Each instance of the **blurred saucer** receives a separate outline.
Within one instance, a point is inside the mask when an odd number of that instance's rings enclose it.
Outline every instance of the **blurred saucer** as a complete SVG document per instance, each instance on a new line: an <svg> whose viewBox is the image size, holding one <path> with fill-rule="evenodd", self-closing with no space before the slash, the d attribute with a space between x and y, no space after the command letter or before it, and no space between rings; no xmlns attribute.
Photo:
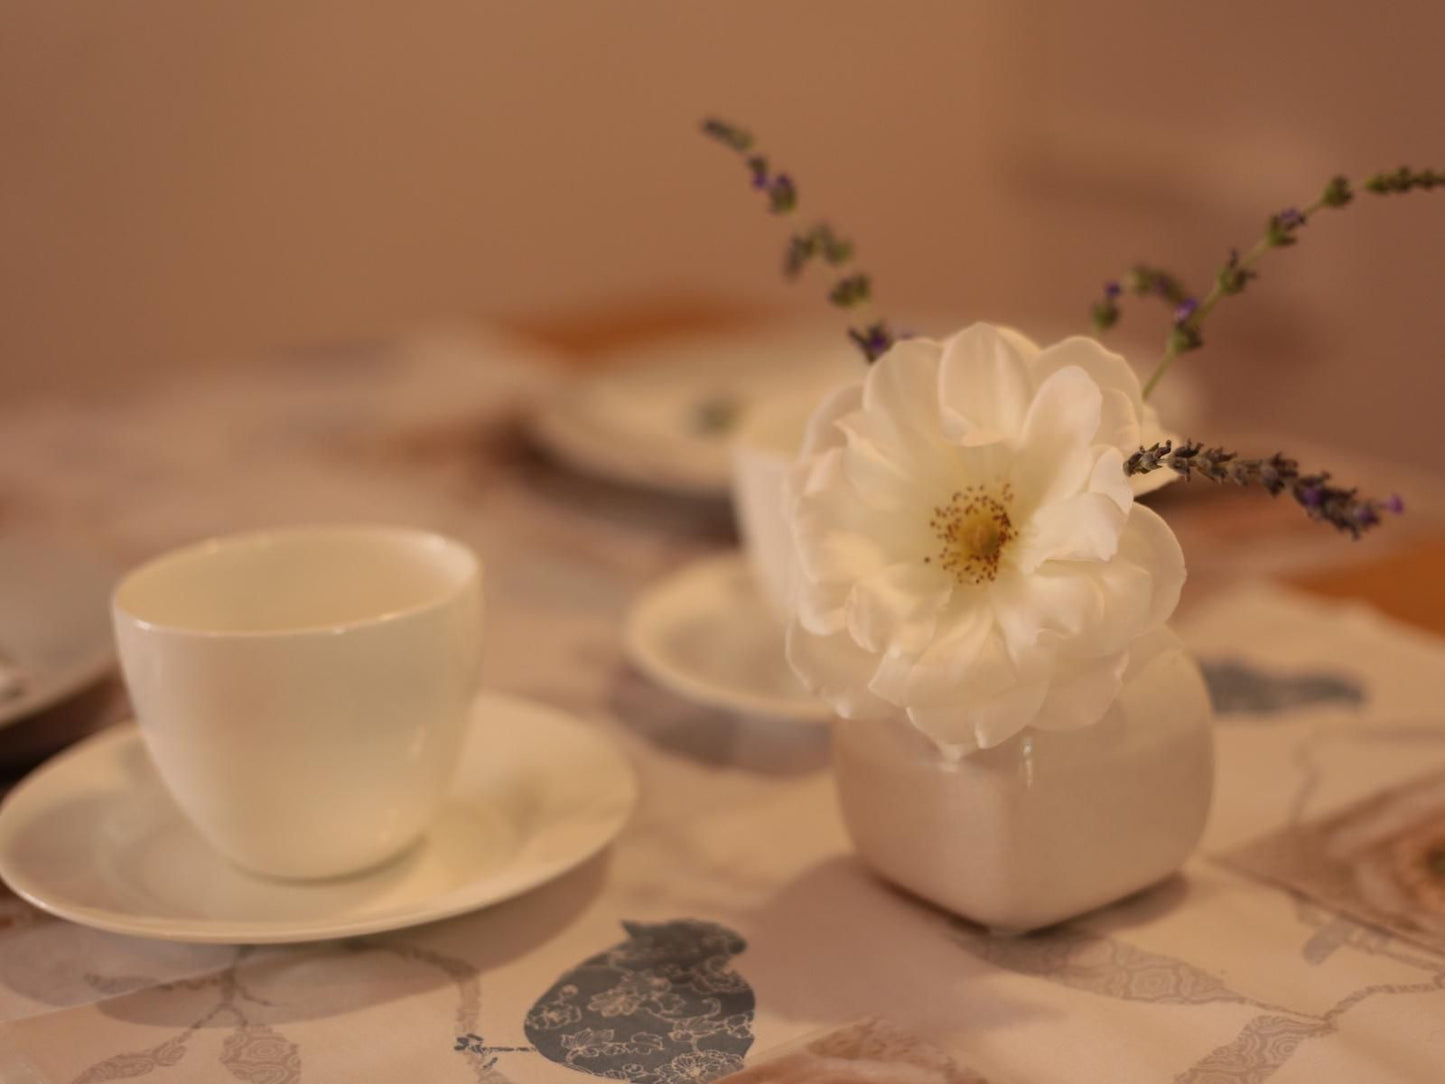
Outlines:
<svg viewBox="0 0 1445 1084"><path fill-rule="evenodd" d="M695 703L756 717L803 724L825 724L835 716L830 707L810 694L793 673L785 659L784 630L762 599L740 552L694 562L644 591L632 606L626 622L625 641L629 658L637 668L660 685Z"/></svg>
<svg viewBox="0 0 1445 1084"><path fill-rule="evenodd" d="M836 326L811 324L736 335L668 339L600 363L602 371L574 384L542 407L530 420L531 435L551 455L576 470L612 481L671 494L707 498L726 498L729 490L729 446L741 418L758 402L784 395L800 395L815 389L819 398L833 387L859 376L860 367L855 350Z"/></svg>
<svg viewBox="0 0 1445 1084"><path fill-rule="evenodd" d="M134 724L112 728L63 753L29 776L0 805L0 878L36 907L78 923L119 933L174 941L252 944L312 941L395 929L457 915L514 897L559 876L598 852L621 831L637 798L636 779L627 758L593 728L559 711L509 697L485 693L474 702L470 729L447 803L424 837L400 857L364 874L325 881L278 881L243 872L208 847L173 803L153 767Z"/></svg>
<svg viewBox="0 0 1445 1084"><path fill-rule="evenodd" d="M108 598L117 572L93 553L54 537L26 531L0 534L0 668L14 676L14 683L0 682L13 691L0 695L0 728L36 713L98 682L114 665Z"/></svg>

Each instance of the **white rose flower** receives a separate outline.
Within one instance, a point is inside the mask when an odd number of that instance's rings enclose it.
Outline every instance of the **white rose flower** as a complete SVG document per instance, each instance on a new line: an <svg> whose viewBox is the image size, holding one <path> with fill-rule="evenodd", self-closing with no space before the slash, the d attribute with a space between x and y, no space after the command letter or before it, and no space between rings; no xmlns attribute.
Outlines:
<svg viewBox="0 0 1445 1084"><path fill-rule="evenodd" d="M1098 722L1119 690L1133 641L1163 624L1176 607L1185 572L1181 549L1163 519L1134 501L1123 459L1139 447L1146 417L1138 379L1125 360L1088 338L1074 337L1042 350L1017 332L976 323L945 342L902 340L874 364L863 382L835 393L817 411L789 480L788 515L800 571L788 635L788 660L807 685L848 718L906 717L950 756L997 745L1028 726L1066 730Z"/></svg>

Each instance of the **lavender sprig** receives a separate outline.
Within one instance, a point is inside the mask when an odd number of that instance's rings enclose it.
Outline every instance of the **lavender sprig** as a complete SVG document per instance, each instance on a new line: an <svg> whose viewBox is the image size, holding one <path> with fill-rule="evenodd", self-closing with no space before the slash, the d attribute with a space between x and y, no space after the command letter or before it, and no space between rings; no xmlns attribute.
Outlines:
<svg viewBox="0 0 1445 1084"><path fill-rule="evenodd" d="M1260 484L1272 497L1288 492L1312 519L1328 523L1357 539L1367 530L1381 523L1383 514L1401 514L1405 505L1399 495L1383 500L1360 498L1357 489L1333 486L1329 472L1301 474L1297 461L1280 453L1266 458L1241 458L1238 454L1219 447L1206 447L1199 442L1187 441L1176 446L1169 440L1138 449L1125 461L1126 476L1147 474L1160 469L1170 469L1188 481L1197 476L1216 483L1230 483L1243 486Z"/></svg>
<svg viewBox="0 0 1445 1084"><path fill-rule="evenodd" d="M844 265L851 259L853 248L851 242L837 237L827 223L819 223L809 230L797 233L792 236L785 254L784 273L789 279L797 277L810 261L819 257L830 266L837 267Z"/></svg>
<svg viewBox="0 0 1445 1084"><path fill-rule="evenodd" d="M864 355L865 359L871 363L884 354L900 336L895 336L884 321L876 321L862 328L850 327L847 333L849 337Z"/></svg>
<svg viewBox="0 0 1445 1084"><path fill-rule="evenodd" d="M1437 186L1445 186L1445 173L1440 173L1429 169L1416 171L1407 166L1403 166L1393 171L1377 173L1365 181L1363 186L1366 190L1378 195L1403 194L1417 189L1430 190Z"/></svg>
<svg viewBox="0 0 1445 1084"><path fill-rule="evenodd" d="M1157 298L1174 309L1192 299L1190 293L1176 277L1161 269L1140 264L1134 267L1120 280L1112 280L1105 283L1103 299L1095 304L1092 310L1093 323L1097 331L1105 331L1114 326L1120 318L1119 298L1126 292L1142 298L1151 297Z"/></svg>
<svg viewBox="0 0 1445 1084"><path fill-rule="evenodd" d="M796 210L798 202L797 187L788 174L774 171L766 157L754 151L755 142L750 131L710 117L702 122L702 132L742 156L754 187L766 193L771 213L787 216ZM820 260L832 268L842 269L851 261L854 251L853 243L836 235L827 223L818 223L807 229L793 232L784 253L783 268L785 278L794 279L814 260ZM867 274L856 271L838 276L828 292L828 300L837 307L852 310L871 301L871 280ZM848 335L870 363L885 353L897 338L885 320L878 319L848 329Z"/></svg>
<svg viewBox="0 0 1445 1084"><path fill-rule="evenodd" d="M1106 282L1103 299L1093 304L1091 311L1094 327L1101 332L1113 327L1120 318L1119 298L1127 291L1139 296L1156 296L1174 307L1172 326L1163 356L1143 388L1144 397L1148 397L1177 356L1204 346L1201 324L1222 298L1242 293L1250 282L1258 277L1255 266L1266 251L1296 245L1299 231L1322 209L1344 207L1354 200L1354 190L1345 176L1332 177L1316 200L1304 207L1288 207L1268 217L1263 236L1242 257L1236 248L1217 274L1210 292L1198 300L1185 291L1177 278L1160 269L1138 265L1121 281ZM1396 170L1378 173L1368 178L1360 187L1375 195L1389 195L1445 187L1445 173L1401 167Z"/></svg>

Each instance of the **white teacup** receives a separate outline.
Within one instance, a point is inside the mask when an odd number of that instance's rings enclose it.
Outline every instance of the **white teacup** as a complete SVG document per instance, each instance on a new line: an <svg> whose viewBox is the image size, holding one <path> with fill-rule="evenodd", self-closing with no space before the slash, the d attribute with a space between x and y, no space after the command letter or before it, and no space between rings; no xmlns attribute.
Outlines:
<svg viewBox="0 0 1445 1084"><path fill-rule="evenodd" d="M243 868L282 878L323 878L360 871L396 855L421 834L441 804L457 757L476 683L481 633L481 565L475 554L459 542L419 530L372 526L315 526L266 531L211 540L163 555L130 573L114 591L112 610L122 668L148 750L173 798L212 846Z"/></svg>
<svg viewBox="0 0 1445 1084"><path fill-rule="evenodd" d="M766 400L751 408L731 448L731 497L745 558L757 590L780 623L789 611L798 573L793 539L785 515L786 486L789 470L799 454L809 419L825 396L819 390Z"/></svg>

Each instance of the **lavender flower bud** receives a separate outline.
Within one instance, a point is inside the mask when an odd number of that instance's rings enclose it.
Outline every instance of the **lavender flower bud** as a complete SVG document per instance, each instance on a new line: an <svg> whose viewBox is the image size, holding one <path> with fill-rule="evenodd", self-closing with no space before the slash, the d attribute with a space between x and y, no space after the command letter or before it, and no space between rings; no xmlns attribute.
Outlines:
<svg viewBox="0 0 1445 1084"><path fill-rule="evenodd" d="M1345 206L1352 200L1353 196L1348 179L1343 176L1335 176L1327 185L1322 195L1321 200L1324 206L1336 208Z"/></svg>
<svg viewBox="0 0 1445 1084"><path fill-rule="evenodd" d="M1376 194L1403 194L1415 189L1429 190L1439 185L1445 184L1445 175L1429 169L1418 171L1414 171L1405 165L1396 170L1374 175L1365 182L1364 187L1369 191Z"/></svg>
<svg viewBox="0 0 1445 1084"><path fill-rule="evenodd" d="M772 180L768 187L768 192L770 203L770 209L775 213L788 213L796 207L797 201L797 193L796 188L792 180L787 174L779 173Z"/></svg>
<svg viewBox="0 0 1445 1084"><path fill-rule="evenodd" d="M750 149L753 144L753 138L750 133L743 129L715 118L707 118L702 123L702 132L741 153Z"/></svg>
<svg viewBox="0 0 1445 1084"><path fill-rule="evenodd" d="M1117 323L1120 316L1120 311L1118 306L1109 301L1101 301L1094 304L1091 309L1091 317L1094 328L1101 332L1109 330Z"/></svg>
<svg viewBox="0 0 1445 1084"><path fill-rule="evenodd" d="M834 305L845 308L851 307L869 298L870 282L866 274L859 273L839 280L830 292L829 299Z"/></svg>
<svg viewBox="0 0 1445 1084"><path fill-rule="evenodd" d="M1260 484L1274 497L1287 490L1312 519L1326 522L1355 538L1380 523L1382 512L1403 512L1403 503L1397 495L1383 501L1361 499L1357 490L1332 485L1328 473L1300 475L1297 462L1279 453L1264 460L1239 458L1236 453L1217 447L1207 449L1197 442L1185 442L1176 447L1169 440L1138 449L1125 460L1125 474L1130 476L1167 468L1189 481L1197 475L1209 481L1242 485Z"/></svg>
<svg viewBox="0 0 1445 1084"><path fill-rule="evenodd" d="M1287 208L1286 210L1272 216L1268 221L1266 231L1266 242L1273 247L1282 247L1295 244L1297 240L1293 235L1296 230L1305 223L1304 217L1297 209Z"/></svg>
<svg viewBox="0 0 1445 1084"><path fill-rule="evenodd" d="M788 278L794 278L798 276L815 253L816 246L811 238L803 235L794 235L790 240L784 256L784 275Z"/></svg>
<svg viewBox="0 0 1445 1084"><path fill-rule="evenodd" d="M883 321L878 321L862 329L848 328L848 336L859 348L870 363L880 357L893 345L894 338Z"/></svg>
<svg viewBox="0 0 1445 1084"><path fill-rule="evenodd" d="M1196 328L1187 324L1176 324L1170 333L1169 348L1176 355L1200 348L1203 344L1202 336Z"/></svg>
<svg viewBox="0 0 1445 1084"><path fill-rule="evenodd" d="M837 237L833 234L830 228L825 225L820 227L820 242L824 259L830 266L838 266L847 262L853 256L853 246L851 242Z"/></svg>
<svg viewBox="0 0 1445 1084"><path fill-rule="evenodd" d="M1237 294L1243 291L1249 280L1257 277L1257 273L1240 266L1239 254L1237 249L1232 249L1227 263L1221 270L1217 279L1218 285L1222 294L1229 295Z"/></svg>

